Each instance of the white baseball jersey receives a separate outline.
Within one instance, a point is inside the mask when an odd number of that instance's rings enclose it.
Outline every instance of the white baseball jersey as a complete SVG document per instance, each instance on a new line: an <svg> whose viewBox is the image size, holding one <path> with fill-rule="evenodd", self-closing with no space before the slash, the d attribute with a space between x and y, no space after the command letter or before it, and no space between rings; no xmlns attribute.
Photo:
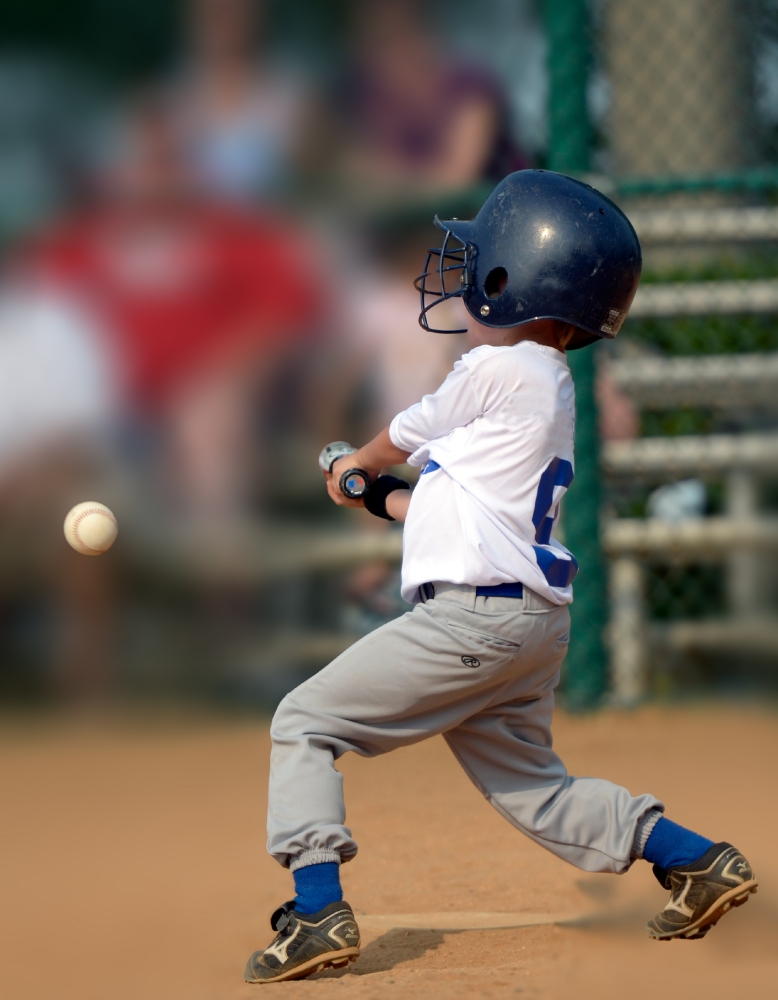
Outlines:
<svg viewBox="0 0 778 1000"><path fill-rule="evenodd" d="M410 452L409 464L424 467L412 496L404 530L402 596L416 604L420 585L435 580L476 586L520 582L557 605L572 602L572 582L578 567L571 553L552 536L561 498L573 480L574 388L565 355L554 348L524 341L509 347L480 346L463 356L437 391L396 416L390 426L390 437L397 447Z"/></svg>

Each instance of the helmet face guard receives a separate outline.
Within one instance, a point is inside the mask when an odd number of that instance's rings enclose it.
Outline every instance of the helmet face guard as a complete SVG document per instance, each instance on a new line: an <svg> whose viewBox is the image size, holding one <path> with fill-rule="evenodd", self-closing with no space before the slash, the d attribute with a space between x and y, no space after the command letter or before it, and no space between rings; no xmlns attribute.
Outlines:
<svg viewBox="0 0 778 1000"><path fill-rule="evenodd" d="M429 311L449 299L461 297L470 315L480 324L496 328L511 328L537 320L554 320L577 328L567 348L580 348L599 339L613 339L624 321L638 285L642 263L640 245L631 223L620 209L606 197L588 185L564 175L544 170L523 170L507 176L492 193L473 221L435 219L435 225L445 233L441 247L429 249L424 272L414 282L422 300L419 324L426 330L439 333L462 333L465 329L441 329L430 324Z"/></svg>
<svg viewBox="0 0 778 1000"><path fill-rule="evenodd" d="M451 229L435 215L434 225L444 232L443 244L438 248L430 248L427 255L424 272L415 279L414 286L420 293L421 310L418 323L427 331L443 334L453 334L466 333L468 328L450 329L441 329L430 325L428 313L436 306L449 299L463 297L472 282L472 264L476 252L474 248L452 233ZM428 287L431 279L434 287ZM435 261L437 266L429 267Z"/></svg>

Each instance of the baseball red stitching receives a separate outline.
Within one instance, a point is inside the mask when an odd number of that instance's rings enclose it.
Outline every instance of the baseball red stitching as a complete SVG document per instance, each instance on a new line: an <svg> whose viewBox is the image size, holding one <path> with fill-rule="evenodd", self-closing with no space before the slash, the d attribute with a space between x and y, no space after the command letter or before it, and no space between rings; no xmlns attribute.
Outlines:
<svg viewBox="0 0 778 1000"><path fill-rule="evenodd" d="M81 521L86 517L92 514L99 514L108 517L118 528L118 523L115 517L104 509L98 508L88 508L78 514L74 520L72 528L74 536L79 543L91 551L99 553L101 550L94 548L83 541L80 536L78 531L78 527Z"/></svg>

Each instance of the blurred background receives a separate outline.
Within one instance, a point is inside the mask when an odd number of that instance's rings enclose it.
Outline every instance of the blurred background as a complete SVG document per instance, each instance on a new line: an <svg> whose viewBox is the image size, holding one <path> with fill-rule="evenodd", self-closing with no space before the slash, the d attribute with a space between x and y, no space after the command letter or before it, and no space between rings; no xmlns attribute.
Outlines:
<svg viewBox="0 0 778 1000"><path fill-rule="evenodd" d="M364 633L407 610L399 595L400 529L360 512L339 510L327 501L316 459L328 440L362 442L440 381L469 344L467 334L440 338L419 329L413 280L436 236L431 217L471 217L500 177L524 166L548 167L586 178L618 202L634 222L645 250L644 282L618 342L570 356L578 392L577 475L563 514L564 538L581 563L563 697L572 708L700 693L773 694L778 683L778 71L778 4L772 0L480 0L178 0L7 0L0 8L0 698L9 706L171 699L264 710ZM88 498L108 503L120 521L120 540L106 557L87 559L67 549L60 525L69 506Z"/></svg>

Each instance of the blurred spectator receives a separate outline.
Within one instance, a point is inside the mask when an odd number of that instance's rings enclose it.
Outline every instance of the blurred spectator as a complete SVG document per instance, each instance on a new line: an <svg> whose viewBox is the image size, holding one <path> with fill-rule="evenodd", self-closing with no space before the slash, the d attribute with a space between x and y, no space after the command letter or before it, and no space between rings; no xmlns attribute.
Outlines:
<svg viewBox="0 0 778 1000"><path fill-rule="evenodd" d="M342 383L350 378L350 393L357 401L354 440L368 439L391 421L395 415L439 387L463 351L468 349L466 335L444 336L423 330L418 322L420 308L419 295L412 282L423 269L428 246L437 242L435 230L428 224L424 227L389 225L373 233L368 263L352 271L347 299L349 310L346 325L346 363L339 373ZM350 573L345 582L342 624L347 632L362 635L408 610L400 595L398 567L378 559ZM467 314L460 300L451 300L439 306L438 320L450 328L467 328ZM388 522L368 517L359 524L364 531L391 530Z"/></svg>
<svg viewBox="0 0 778 1000"><path fill-rule="evenodd" d="M420 309L419 294L412 283L423 269L428 245L435 242L435 230L427 226L422 232L394 226L374 242L371 263L353 275L349 300L352 311L348 321L351 365L357 370L357 381L362 387L361 395L365 400L365 425L361 430L362 435L370 437L391 421L396 414L437 389L466 347L463 336L442 336L423 330L417 323ZM467 326L467 314L458 301L444 304L439 307L446 315L438 315L441 322L454 328Z"/></svg>
<svg viewBox="0 0 778 1000"><path fill-rule="evenodd" d="M113 579L110 562L83 558L68 548L61 533L64 514L75 502L97 495L110 501L102 473L106 445L115 414L115 367L92 318L71 298L63 295L40 297L34 288L7 280L0 292L0 570L3 609L34 591L45 594L48 620L38 631L55 639L48 660L48 686L66 696L83 697L103 694L115 671Z"/></svg>
<svg viewBox="0 0 778 1000"><path fill-rule="evenodd" d="M300 82L259 56L258 41L263 26L264 4L259 0L189 0L189 49L181 75L174 85L174 110L191 169L202 191L214 197L234 202L249 202L275 194L288 178L289 168L299 142L304 109L303 93Z"/></svg>
<svg viewBox="0 0 778 1000"><path fill-rule="evenodd" d="M599 414L599 424L601 437L607 441L621 441L634 439L640 433L640 416L634 401L618 387L606 362L598 366L596 391Z"/></svg>
<svg viewBox="0 0 778 1000"><path fill-rule="evenodd" d="M646 506L648 517L671 521L676 521L699 518L705 516L708 500L706 484L699 479L688 479L665 484L654 490L647 499Z"/></svg>
<svg viewBox="0 0 778 1000"><path fill-rule="evenodd" d="M97 441L113 420L115 401L112 359L90 316L68 298L40 297L31 290L8 282L0 292L0 482L14 475L17 466L29 464L41 452L73 443Z"/></svg>
<svg viewBox="0 0 778 1000"><path fill-rule="evenodd" d="M419 3L412 0L366 0L359 4L354 65L341 87L340 106L348 146L345 167L350 177L368 187L377 184L387 193L403 194L461 189L483 180L495 180L527 164L509 136L507 103L500 85L486 69L462 64L449 53L444 52L423 23Z"/></svg>
<svg viewBox="0 0 778 1000"><path fill-rule="evenodd" d="M227 519L245 509L248 471L252 468L253 399L300 340L314 331L322 303L305 241L284 222L268 216L254 217L198 199L189 185L166 104L151 95L138 102L132 121L132 139L126 164L111 180L100 204L48 233L27 250L26 272L35 276L41 294L65 293L88 304L90 311L102 320L104 337L112 342L123 366L123 382L130 401L151 421L162 422L166 470L170 473L178 507L193 514Z"/></svg>
<svg viewBox="0 0 778 1000"><path fill-rule="evenodd" d="M81 698L107 691L117 670L116 559L86 559L68 550L61 535L62 518L71 504L94 496L112 505L127 529L148 524L149 484L153 503L156 481L123 475L118 483L107 476L103 439L117 422L141 432L141 472L164 478L173 514L193 519L203 528L238 530L250 511L253 472L262 456L258 416L278 374L317 332L324 300L307 240L279 218L218 206L200 199L188 182L166 103L149 94L134 104L125 159L92 206L44 232L13 254L0 306L0 585L37 579L52 611L52 675L63 694Z"/></svg>

